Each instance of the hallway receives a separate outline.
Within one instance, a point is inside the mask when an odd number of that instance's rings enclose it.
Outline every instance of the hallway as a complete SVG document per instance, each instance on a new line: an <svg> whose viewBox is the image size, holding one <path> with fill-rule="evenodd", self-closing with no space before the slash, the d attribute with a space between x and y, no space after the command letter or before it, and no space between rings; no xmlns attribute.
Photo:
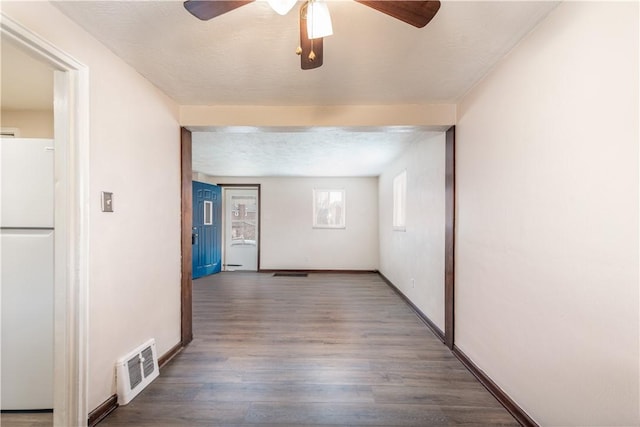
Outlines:
<svg viewBox="0 0 640 427"><path fill-rule="evenodd" d="M345 426L519 425L431 332L393 290L376 274L311 274L307 277L275 277L270 273L219 273L193 282L194 341L161 370L161 376L127 406L120 407L99 426Z"/></svg>

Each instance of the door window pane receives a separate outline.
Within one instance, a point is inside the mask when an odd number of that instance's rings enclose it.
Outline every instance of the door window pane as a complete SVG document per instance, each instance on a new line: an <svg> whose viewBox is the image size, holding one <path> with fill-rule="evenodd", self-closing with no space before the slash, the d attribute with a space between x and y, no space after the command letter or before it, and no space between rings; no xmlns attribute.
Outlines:
<svg viewBox="0 0 640 427"><path fill-rule="evenodd" d="M255 246L257 241L257 208L256 197L252 196L232 196L231 201L232 205L231 222L231 246L244 245L250 245Z"/></svg>
<svg viewBox="0 0 640 427"><path fill-rule="evenodd" d="M211 201L204 201L204 225L212 225L213 223L213 202Z"/></svg>

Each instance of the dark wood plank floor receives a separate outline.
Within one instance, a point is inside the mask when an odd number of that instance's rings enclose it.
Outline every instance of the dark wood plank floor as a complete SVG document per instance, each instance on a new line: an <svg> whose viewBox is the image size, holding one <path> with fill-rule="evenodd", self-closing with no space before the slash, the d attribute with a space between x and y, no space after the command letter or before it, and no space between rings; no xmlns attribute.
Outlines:
<svg viewBox="0 0 640 427"><path fill-rule="evenodd" d="M194 341L161 371L161 376L128 405L117 409L100 426L439 426L443 425L518 426L515 421L427 328L404 302L375 274L311 274L308 278L274 277L270 273L220 273L193 282Z"/></svg>

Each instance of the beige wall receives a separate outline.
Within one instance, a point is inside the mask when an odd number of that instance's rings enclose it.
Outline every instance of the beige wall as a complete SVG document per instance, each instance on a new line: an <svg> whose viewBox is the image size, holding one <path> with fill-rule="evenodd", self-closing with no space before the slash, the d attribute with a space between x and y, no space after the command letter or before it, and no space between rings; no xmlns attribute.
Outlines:
<svg viewBox="0 0 640 427"><path fill-rule="evenodd" d="M177 105L116 56L47 2L12 2L2 1L2 11L17 21L89 67L90 85L90 170L89 327L88 406L91 411L115 392L114 365L117 359L149 338L155 337L159 354L163 354L180 341L180 142ZM100 191L114 192L114 213L107 214L100 211Z"/></svg>
<svg viewBox="0 0 640 427"><path fill-rule="evenodd" d="M421 105L413 104L411 105L345 105L323 106L242 106L227 105L213 106L180 106L180 122L184 127L204 129L208 127L223 126L306 127L328 126L345 127L411 126L420 126L436 131L444 131L456 122L456 104L427 104Z"/></svg>
<svg viewBox="0 0 640 427"><path fill-rule="evenodd" d="M422 141L417 141L399 158L389 165L379 179L379 247L380 271L396 286L425 314L444 332L444 262L445 200L445 133ZM393 181L395 176L403 170L407 172L407 202L406 231L393 231Z"/></svg>
<svg viewBox="0 0 640 427"><path fill-rule="evenodd" d="M638 3L565 3L558 8L460 103L457 136L458 174L456 256L456 344L542 425L635 425L639 424L638 167ZM178 106L47 2L1 2L3 11L91 68L91 156L89 409L94 408L115 392L113 366L116 359L151 336L156 338L160 355L180 340L180 196ZM378 188L376 179L342 182L347 189L348 239L336 239L336 233L311 249L299 247L316 241L310 225L312 181L262 179L263 211L291 210L294 222L263 223L263 268L322 268L373 269L378 265ZM432 274L405 260L416 273L416 292L406 286L408 277L385 265L386 272L440 327L443 322L435 302L442 300L436 289L418 288ZM211 110L182 108L182 122L196 126L216 125ZM113 190L115 214L100 213L99 193ZM326 122L353 125L362 124L360 114ZM388 199L388 175L382 175L379 200ZM452 109L448 107L434 126L448 124ZM366 220L355 229L348 224L357 212ZM425 181L435 185L440 178L423 171ZM388 221L389 212L380 208L380 227ZM386 244L389 232L380 230L381 243ZM360 194L360 203L352 207L353 194ZM345 244L340 256L330 251ZM415 242L413 247L426 251L424 243ZM311 110L299 124L313 117ZM407 160L408 171L416 165ZM436 235L419 238L438 240Z"/></svg>
<svg viewBox="0 0 640 427"><path fill-rule="evenodd" d="M20 137L25 138L53 138L54 134L53 115L53 111L19 110L3 110L0 114L0 124L2 128L18 128L20 132Z"/></svg>
<svg viewBox="0 0 640 427"><path fill-rule="evenodd" d="M542 426L588 426L639 425L639 392L638 181L639 114L638 101L638 2L564 2L460 102L457 132L456 330L456 344Z"/></svg>
<svg viewBox="0 0 640 427"><path fill-rule="evenodd" d="M210 177L195 175L200 181L220 184L243 183L261 184L261 226L260 269L319 269L342 270L375 270L378 266L378 238L377 229L378 223L377 178L285 178L279 177L239 178ZM312 196L314 188L321 189L346 189L346 229L313 229L312 224Z"/></svg>

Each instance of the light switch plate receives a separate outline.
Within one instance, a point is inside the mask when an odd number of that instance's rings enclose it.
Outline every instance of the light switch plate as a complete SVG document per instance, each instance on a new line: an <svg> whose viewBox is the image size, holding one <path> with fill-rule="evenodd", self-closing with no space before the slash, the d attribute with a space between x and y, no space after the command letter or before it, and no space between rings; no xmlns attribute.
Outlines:
<svg viewBox="0 0 640 427"><path fill-rule="evenodd" d="M102 196L101 201L102 199L102 211L105 212L113 212L113 193L111 192L104 192L104 190L101 194Z"/></svg>

